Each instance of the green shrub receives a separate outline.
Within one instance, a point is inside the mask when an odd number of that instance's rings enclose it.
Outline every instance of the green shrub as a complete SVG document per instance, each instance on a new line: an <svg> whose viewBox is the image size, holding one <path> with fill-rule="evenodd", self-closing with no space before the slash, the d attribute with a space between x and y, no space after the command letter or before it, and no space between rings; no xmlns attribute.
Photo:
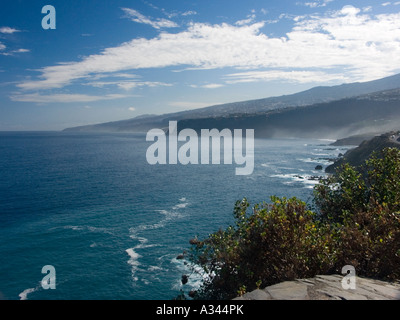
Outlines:
<svg viewBox="0 0 400 320"><path fill-rule="evenodd" d="M236 203L234 214L236 225L224 231L221 230L211 235L205 241L197 243L192 253L192 260L202 265L207 272L212 275L205 283L201 294L202 298L231 298L244 287L250 290L287 280L313 276L317 273L326 272L331 264L328 253L329 235L328 229L323 227L315 218L315 214L307 209L305 203L295 198L290 199L271 197L272 204L263 204L254 206L252 214L248 213L249 204L246 199Z"/></svg>
<svg viewBox="0 0 400 320"><path fill-rule="evenodd" d="M381 155L375 154L367 161L361 172L348 165L344 165L337 175L321 180L314 190L317 213L308 209L305 203L295 198L283 198L271 197L271 203L259 204L250 209L250 203L245 199L237 202L234 209L235 225L214 233L202 241L193 241L189 259L196 265L200 265L208 276L197 294L197 298L206 299L223 299L232 298L247 291L284 281L299 278L313 277L318 274L339 273L344 265L353 265L358 275L386 279L400 279L400 151L396 149L384 149Z"/></svg>
<svg viewBox="0 0 400 320"><path fill-rule="evenodd" d="M315 201L320 211L320 219L328 220L335 227L336 233L334 246L336 247L336 271L340 270L341 266L348 264L355 266L359 275L388 279L400 279L400 150L392 148L386 148L380 153L374 153L371 158L366 161L358 173L355 168L345 165L337 175L324 180L315 189Z"/></svg>

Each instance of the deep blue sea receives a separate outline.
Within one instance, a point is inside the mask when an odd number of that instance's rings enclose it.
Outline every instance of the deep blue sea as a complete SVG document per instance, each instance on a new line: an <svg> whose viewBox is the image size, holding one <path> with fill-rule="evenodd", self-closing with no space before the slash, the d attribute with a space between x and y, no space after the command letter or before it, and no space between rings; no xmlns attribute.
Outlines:
<svg viewBox="0 0 400 320"><path fill-rule="evenodd" d="M144 134L92 134L49 132L2 132L0 139L0 299L65 299L99 299L168 300L176 297L180 290L198 286L198 279L192 277L184 287L181 282L181 275L188 272L185 262L175 258L190 247L188 240L196 236L201 238L233 223L233 209L235 201L247 197L253 204L268 200L273 195L290 197L295 196L308 203L312 203L312 188L315 183L306 177L324 174L315 170L316 164L327 165L329 160L346 151L347 147L333 147L325 140L274 139L255 141L255 170L250 176L235 176L236 165L149 165L146 160L146 150L152 144L146 141ZM44 276L41 272L44 265L53 265L56 272L56 289L43 289L40 282Z"/></svg>

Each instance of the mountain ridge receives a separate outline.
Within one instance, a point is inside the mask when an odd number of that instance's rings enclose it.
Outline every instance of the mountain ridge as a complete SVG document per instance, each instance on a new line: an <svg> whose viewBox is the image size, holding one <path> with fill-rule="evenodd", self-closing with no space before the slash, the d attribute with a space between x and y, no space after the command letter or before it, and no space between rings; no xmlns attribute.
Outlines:
<svg viewBox="0 0 400 320"><path fill-rule="evenodd" d="M78 132L146 132L153 128L163 128L168 126L168 122L173 120L176 121L192 119L198 119L222 117L231 117L239 114L244 115L271 112L293 108L309 107L318 104L335 101L347 98L351 98L380 91L400 88L400 73L386 78L365 82L359 82L334 86L318 86L295 94L229 103L201 108L197 109L159 115L145 115L130 119L76 127L67 128L63 131Z"/></svg>
<svg viewBox="0 0 400 320"><path fill-rule="evenodd" d="M263 113L249 114L238 114L227 117L220 117L196 119L186 119L178 122L178 129L191 128L198 132L202 129L216 129L221 130L225 128L238 129L254 129L257 138L290 138L294 137L305 138L341 138L356 134L373 133L378 134L396 129L400 120L400 89L394 89L335 101L308 106L287 108Z"/></svg>

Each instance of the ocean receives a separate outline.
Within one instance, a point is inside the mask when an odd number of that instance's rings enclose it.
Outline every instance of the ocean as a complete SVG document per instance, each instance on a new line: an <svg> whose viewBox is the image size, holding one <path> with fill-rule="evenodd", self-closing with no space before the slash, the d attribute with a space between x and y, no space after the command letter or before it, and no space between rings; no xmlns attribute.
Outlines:
<svg viewBox="0 0 400 320"><path fill-rule="evenodd" d="M256 139L254 153L255 165L253 174L246 176L235 176L236 165L150 165L146 160L146 150L152 144L146 141L145 134L92 134L53 132L1 132L0 140L0 299L19 300L169 300L177 296L182 288L186 291L199 285L199 279L191 276L187 285L182 285L181 276L189 272L184 260L176 259L179 254L190 248L189 240L197 236L201 238L233 223L233 210L235 202L245 197L253 204L269 200L271 195L291 197L295 196L312 205L313 186L318 182L308 178L325 174L314 169L319 164L326 167L333 158L346 151L349 147L334 147L329 144L333 141L310 139ZM40 283L47 273L42 273L42 267L52 265L55 271L55 289L44 289Z"/></svg>

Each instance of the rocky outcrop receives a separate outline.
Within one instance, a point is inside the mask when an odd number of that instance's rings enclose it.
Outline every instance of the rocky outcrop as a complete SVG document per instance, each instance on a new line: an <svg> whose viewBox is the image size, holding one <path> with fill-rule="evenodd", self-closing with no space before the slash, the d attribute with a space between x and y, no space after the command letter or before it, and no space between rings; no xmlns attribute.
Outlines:
<svg viewBox="0 0 400 320"><path fill-rule="evenodd" d="M373 139L362 142L357 148L351 149L341 158L339 159L333 164L327 167L325 170L328 173L335 173L337 169L341 167L344 163L348 163L355 167L359 167L375 152L381 152L385 148L389 147L396 148L400 148L400 144L397 140L399 136L399 132L389 132L373 138Z"/></svg>
<svg viewBox="0 0 400 320"><path fill-rule="evenodd" d="M329 145L334 146L358 146L363 142L371 139L379 135L378 133L374 134L375 133L367 133L365 134L355 135L348 137L340 139Z"/></svg>
<svg viewBox="0 0 400 320"><path fill-rule="evenodd" d="M376 280L356 277L355 285L356 289L344 289L342 285L343 275L320 275L313 278L285 282L270 286L262 290L260 289L247 293L233 300L400 300L400 283L392 283Z"/></svg>

